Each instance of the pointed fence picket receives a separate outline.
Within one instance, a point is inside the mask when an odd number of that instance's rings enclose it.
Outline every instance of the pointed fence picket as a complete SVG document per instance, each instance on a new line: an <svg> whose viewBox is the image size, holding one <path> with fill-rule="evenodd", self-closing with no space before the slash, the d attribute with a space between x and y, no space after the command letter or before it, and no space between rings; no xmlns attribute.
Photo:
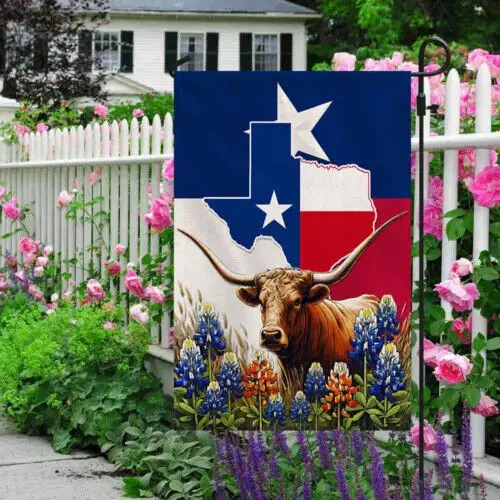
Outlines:
<svg viewBox="0 0 500 500"><path fill-rule="evenodd" d="M63 259L68 259L81 252L87 267L95 253L84 250L97 240L96 229L83 228L66 219L63 211L55 208L55 199L60 191L76 189L79 194L89 201L94 193L104 196L103 204L93 210L108 212L110 223L103 225L102 238L115 259L114 247L119 242L129 249L129 260L136 263L147 253L157 253L160 243L157 235L151 235L144 219L152 201L164 188L161 181L161 162L173 154L173 119L169 113L163 120L155 116L150 127L147 117L140 122L134 117L130 125L126 122L80 127L26 135L15 145L0 144L0 185L5 185L14 191L21 204L32 201L38 237L62 253ZM491 133L491 77L487 66L483 65L479 70L476 86L476 134L460 134L460 82L455 70L450 71L446 82L445 130L442 136L430 136L430 112L424 118L425 149L424 166L424 198L427 198L430 152L444 151L444 180L443 203L445 212L457 208L458 176L458 149L476 148L476 173L489 163L489 149L500 147L500 133ZM488 248L489 210L476 204L474 210L473 258L477 259L480 251ZM457 257L456 241L449 240L443 227L442 248L442 278L447 279L450 265ZM476 457L484 456L484 417L472 414L473 452ZM160 325L153 330L154 341L166 348L169 344L170 315L165 314ZM479 331L486 332L486 319L475 309L473 315L473 339ZM1 243L3 251L8 250L19 256L17 234ZM83 269L69 262L66 269L78 283L84 279ZM102 181L92 189L88 182L89 173L102 169ZM416 345L412 352L412 380L418 381L418 355ZM11 221L3 217L0 226L3 235L12 229ZM418 277L418 259L413 260L413 276ZM443 301L446 317L451 319L451 308ZM414 152L418 149L417 137L412 137L411 147ZM415 191L414 213L418 213L418 189ZM97 273L103 273L103 263L94 263ZM418 241L418 224L414 221L414 241ZM429 98L429 87L426 81L425 92ZM125 258L120 258L122 266L126 265ZM415 182L418 186L418 168ZM125 291L121 280L121 291Z"/></svg>

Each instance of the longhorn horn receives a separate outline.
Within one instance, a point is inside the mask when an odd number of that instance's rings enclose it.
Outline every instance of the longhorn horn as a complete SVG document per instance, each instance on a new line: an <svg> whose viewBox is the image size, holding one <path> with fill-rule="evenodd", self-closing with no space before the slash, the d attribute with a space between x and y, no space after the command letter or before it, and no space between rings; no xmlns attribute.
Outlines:
<svg viewBox="0 0 500 500"><path fill-rule="evenodd" d="M192 240L206 256L223 279L233 284L245 286L245 285L255 285L255 275L250 275L238 274L233 272L227 268L213 252L194 236L181 229L176 229L180 232Z"/></svg>
<svg viewBox="0 0 500 500"><path fill-rule="evenodd" d="M391 218L379 227L362 242L335 268L327 272L317 272L313 273L313 283L320 284L331 285L340 281L345 278L353 266L363 253L382 231L395 221L408 213L405 211Z"/></svg>

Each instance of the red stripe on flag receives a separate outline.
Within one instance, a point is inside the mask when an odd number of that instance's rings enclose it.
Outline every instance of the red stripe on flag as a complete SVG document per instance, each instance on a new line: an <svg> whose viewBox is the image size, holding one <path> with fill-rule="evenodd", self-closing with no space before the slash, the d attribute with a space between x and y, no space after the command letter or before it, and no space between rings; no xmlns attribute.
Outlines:
<svg viewBox="0 0 500 500"><path fill-rule="evenodd" d="M410 220L410 199L373 199L378 214L375 226L378 227L390 218L403 211L408 211L407 215L395 222L383 231L359 259L347 277L339 283L331 287L331 296L335 299L342 299L354 297L367 293L380 297L385 294L392 294L400 312L404 310L405 316L411 310L411 243ZM340 258L346 255L372 232L374 212L301 212L300 225L301 237L300 248L300 268L316 271L326 271Z"/></svg>

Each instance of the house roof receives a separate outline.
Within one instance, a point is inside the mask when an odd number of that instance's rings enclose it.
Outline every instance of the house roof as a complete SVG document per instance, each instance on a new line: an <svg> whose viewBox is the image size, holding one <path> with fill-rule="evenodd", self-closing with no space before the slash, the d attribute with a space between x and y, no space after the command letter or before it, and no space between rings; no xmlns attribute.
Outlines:
<svg viewBox="0 0 500 500"><path fill-rule="evenodd" d="M113 11L181 13L189 13L194 14L198 13L227 14L271 14L292 15L294 14L307 16L316 15L315 11L293 3L286 0L110 0L110 10Z"/></svg>

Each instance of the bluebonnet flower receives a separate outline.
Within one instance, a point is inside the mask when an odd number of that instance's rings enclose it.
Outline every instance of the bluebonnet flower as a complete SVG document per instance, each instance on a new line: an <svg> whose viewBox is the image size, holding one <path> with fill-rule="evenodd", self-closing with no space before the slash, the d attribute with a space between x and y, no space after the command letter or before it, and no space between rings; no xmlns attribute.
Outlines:
<svg viewBox="0 0 500 500"><path fill-rule="evenodd" d="M313 362L310 367L308 371L304 385L304 391L310 400L311 401L316 401L318 400L327 393L326 384L326 380L322 366L317 362Z"/></svg>
<svg viewBox="0 0 500 500"><path fill-rule="evenodd" d="M379 331L377 325L377 319L371 308L366 308L361 310L355 320L354 329L354 338L350 341L352 346L352 350L348 352L349 357L362 363L364 362L365 354L367 365L372 368L375 367L378 360L379 354L383 344L383 340L379 336Z"/></svg>
<svg viewBox="0 0 500 500"><path fill-rule="evenodd" d="M223 329L216 313L210 305L206 304L204 307L204 312L199 315L197 325L197 330L193 337L196 342L200 347L201 353L205 359L210 351L212 360L216 360L216 356L222 355L226 347Z"/></svg>
<svg viewBox="0 0 500 500"><path fill-rule="evenodd" d="M270 426L275 427L282 426L285 424L286 420L285 406L284 406L282 398L280 394L270 396L263 415L270 422Z"/></svg>
<svg viewBox="0 0 500 500"><path fill-rule="evenodd" d="M231 352L227 352L223 356L219 371L216 377L223 392L226 399L230 398L234 400L242 397L243 391L241 370L235 354Z"/></svg>
<svg viewBox="0 0 500 500"><path fill-rule="evenodd" d="M383 346L380 356L375 369L373 373L375 380L370 388L370 393L375 396L381 401L387 398L390 402L394 403L393 392L405 389L404 377L404 373L401 367L399 354L394 343L390 342Z"/></svg>
<svg viewBox="0 0 500 500"><path fill-rule="evenodd" d="M388 341L392 341L394 336L400 334L398 326L400 321L397 315L397 308L392 296L390 295L384 295L381 300L379 306L377 313L377 324L378 332L382 340Z"/></svg>
<svg viewBox="0 0 500 500"><path fill-rule="evenodd" d="M309 416L311 412L311 407L305 395L302 391L298 391L295 396L293 401L290 407L290 416L291 420L301 425L307 423Z"/></svg>
<svg viewBox="0 0 500 500"><path fill-rule="evenodd" d="M200 414L208 414L213 417L216 417L219 413L223 413L227 411L226 402L223 394L217 381L211 381L207 389L204 400L200 408Z"/></svg>
<svg viewBox="0 0 500 500"><path fill-rule="evenodd" d="M209 380L205 373L207 368L203 361L201 354L200 349L192 339L186 339L183 343L178 361L174 371L176 378L174 382L174 387L183 387L187 389L186 397L189 398L195 393L195 390L203 390L208 386Z"/></svg>

